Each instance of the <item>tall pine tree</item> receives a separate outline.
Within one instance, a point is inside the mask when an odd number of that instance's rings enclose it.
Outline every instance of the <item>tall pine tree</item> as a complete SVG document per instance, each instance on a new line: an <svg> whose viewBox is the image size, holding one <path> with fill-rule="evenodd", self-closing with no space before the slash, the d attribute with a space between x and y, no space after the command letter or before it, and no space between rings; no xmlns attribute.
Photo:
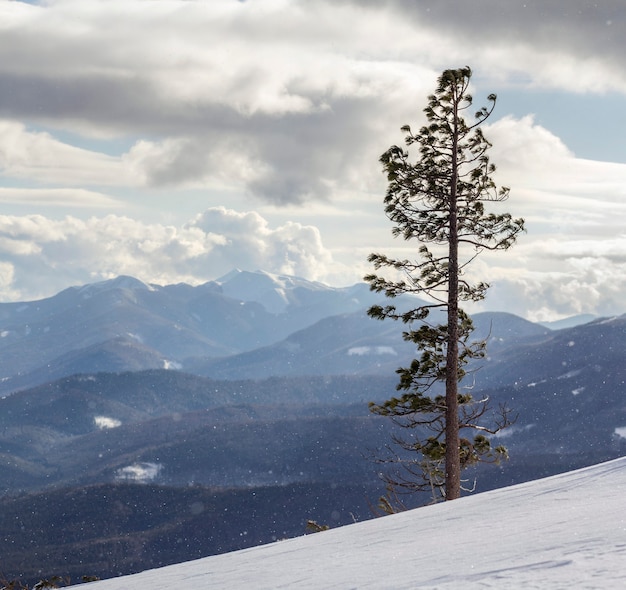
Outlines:
<svg viewBox="0 0 626 590"><path fill-rule="evenodd" d="M374 306L368 311L373 318L401 320L408 326L403 338L414 343L421 354L408 367L398 369L400 380L397 389L403 393L380 404L372 403L369 408L375 413L392 417L415 433L428 431L430 436L414 436L408 440L396 439L404 448L420 453L421 484L410 481L417 473L414 466L409 466L407 476L387 482L417 489L432 487L449 501L461 495L461 470L476 462L496 460L507 452L503 447L492 448L488 435L509 424L507 409L503 409L492 427L481 426L480 419L487 411L487 400L474 400L469 391L459 392L459 383L466 374L465 366L470 359L484 357L485 342L470 342L473 321L459 306L459 302L482 300L488 287L483 281L472 285L464 276L465 267L483 250L507 250L524 228L524 220L512 218L510 214L486 212L485 203L505 201L509 195L509 188L497 188L492 178L495 168L487 154L491 145L485 138L480 127L495 108L496 95L488 96L489 106L481 108L469 124L463 117L473 103L468 90L472 73L470 67L443 71L424 111L428 122L416 133L404 125L406 148L393 146L380 157L389 183L384 201L386 214L394 224L393 235L419 242L416 260L401 260L374 253L368 257L377 271L384 266L396 270L394 279L372 274L365 277L372 290L385 293L390 298L409 293L427 296L428 302L408 311L398 310L395 305ZM445 322L432 321L438 309L445 312ZM467 428L476 432L471 439L459 434ZM411 148L417 148L417 161L411 161ZM437 384L444 384L446 394L437 392Z"/></svg>

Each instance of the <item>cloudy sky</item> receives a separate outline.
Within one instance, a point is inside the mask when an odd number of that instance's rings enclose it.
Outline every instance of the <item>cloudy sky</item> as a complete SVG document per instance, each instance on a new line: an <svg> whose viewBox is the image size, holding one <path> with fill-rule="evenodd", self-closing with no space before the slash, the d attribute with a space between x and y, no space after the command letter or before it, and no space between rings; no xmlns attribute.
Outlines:
<svg viewBox="0 0 626 590"><path fill-rule="evenodd" d="M498 94L497 108L485 129L500 184L512 187L507 211L525 217L528 231L511 251L482 257L472 265L472 274L493 284L483 308L513 312L532 319L552 319L583 312L610 314L626 312L626 115L626 10L622 1L552 0L206 0L0 0L0 300L27 300L48 296L66 287L127 274L151 283L200 283L220 277L234 267L296 275L338 286L356 283L370 268L365 258L372 250L409 257L416 245L393 239L381 204L386 185L377 159L391 144L403 142L402 124L420 125L425 101L442 69L472 66L474 106L482 106L491 91Z"/></svg>

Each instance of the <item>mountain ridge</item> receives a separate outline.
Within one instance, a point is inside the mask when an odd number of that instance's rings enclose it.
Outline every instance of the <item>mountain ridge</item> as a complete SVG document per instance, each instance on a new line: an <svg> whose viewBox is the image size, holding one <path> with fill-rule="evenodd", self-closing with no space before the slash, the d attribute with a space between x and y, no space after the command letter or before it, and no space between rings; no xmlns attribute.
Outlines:
<svg viewBox="0 0 626 590"><path fill-rule="evenodd" d="M368 291L365 285L336 289L294 277L238 272L222 283L210 282L195 287L183 284L162 286L146 284L132 277L123 276L93 284L68 288L49 298L31 302L0 303L0 393L37 385L40 377L48 372L48 365L58 366L73 356L70 370L74 372L152 368L161 364L182 367L189 358L228 356L277 342L321 319L366 308L380 297ZM275 314L267 309L268 281L284 294L284 306ZM103 346L108 341L108 355L118 360L108 366L103 358L99 367L92 354L88 359L81 359L81 352ZM144 361L138 365L138 358L126 367L119 365L133 341L141 345ZM63 376L53 370L48 374L53 378ZM242 298L231 297L224 292L229 291ZM120 350L116 353L111 347L115 342Z"/></svg>

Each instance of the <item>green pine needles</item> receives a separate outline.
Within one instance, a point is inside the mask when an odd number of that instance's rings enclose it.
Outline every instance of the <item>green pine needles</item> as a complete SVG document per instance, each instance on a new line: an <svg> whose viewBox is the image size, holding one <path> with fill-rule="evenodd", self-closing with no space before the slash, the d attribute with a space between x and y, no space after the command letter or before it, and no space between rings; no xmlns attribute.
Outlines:
<svg viewBox="0 0 626 590"><path fill-rule="evenodd" d="M487 156L490 145L479 126L491 115L496 103L496 95L488 96L489 106L479 109L470 124L463 117L473 104L468 90L472 73L469 67L446 71L439 77L435 94L428 97L428 105L424 110L428 122L416 133L404 125L406 147L391 146L380 158L389 183L384 201L386 214L393 223L392 235L419 242L416 260L401 260L374 253L368 258L377 270L385 267L392 270L393 278L370 274L365 277L372 290L393 298L403 294L426 296L428 302L406 312L391 305L370 307L369 314L372 318L400 320L408 326L402 337L414 344L419 355L408 367L398 369L400 394L380 404L370 403L371 412L391 417L412 432L410 437L393 439L402 449L418 453L420 459L407 461L404 454L392 456L388 461L401 466L401 472L386 478L389 489L432 490L436 498L455 499L461 495L461 470L479 462L495 462L506 455L506 449L492 446L489 437L510 424L510 411L502 407L488 428L480 424L488 409L487 399L475 400L468 390L459 391L459 383L466 375L467 362L484 357L486 341L470 341L473 326L471 318L459 307L459 302L482 300L489 286L484 282L472 283L465 278L466 267L483 250L507 250L524 229L524 221L505 213L486 212L486 204L505 201L509 195L508 187L498 188L492 178L495 168ZM474 436L460 436L468 430L474 430ZM434 314L445 321L432 321Z"/></svg>

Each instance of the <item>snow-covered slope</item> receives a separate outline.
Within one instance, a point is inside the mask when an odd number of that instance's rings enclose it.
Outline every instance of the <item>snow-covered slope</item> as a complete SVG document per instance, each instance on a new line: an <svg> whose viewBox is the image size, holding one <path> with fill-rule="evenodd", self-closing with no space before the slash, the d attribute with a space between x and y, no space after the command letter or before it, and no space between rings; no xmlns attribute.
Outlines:
<svg viewBox="0 0 626 590"><path fill-rule="evenodd" d="M460 589L621 589L626 587L626 457L589 468L391 516L273 544L81 586L95 590L168 590L172 588L289 589Z"/></svg>

